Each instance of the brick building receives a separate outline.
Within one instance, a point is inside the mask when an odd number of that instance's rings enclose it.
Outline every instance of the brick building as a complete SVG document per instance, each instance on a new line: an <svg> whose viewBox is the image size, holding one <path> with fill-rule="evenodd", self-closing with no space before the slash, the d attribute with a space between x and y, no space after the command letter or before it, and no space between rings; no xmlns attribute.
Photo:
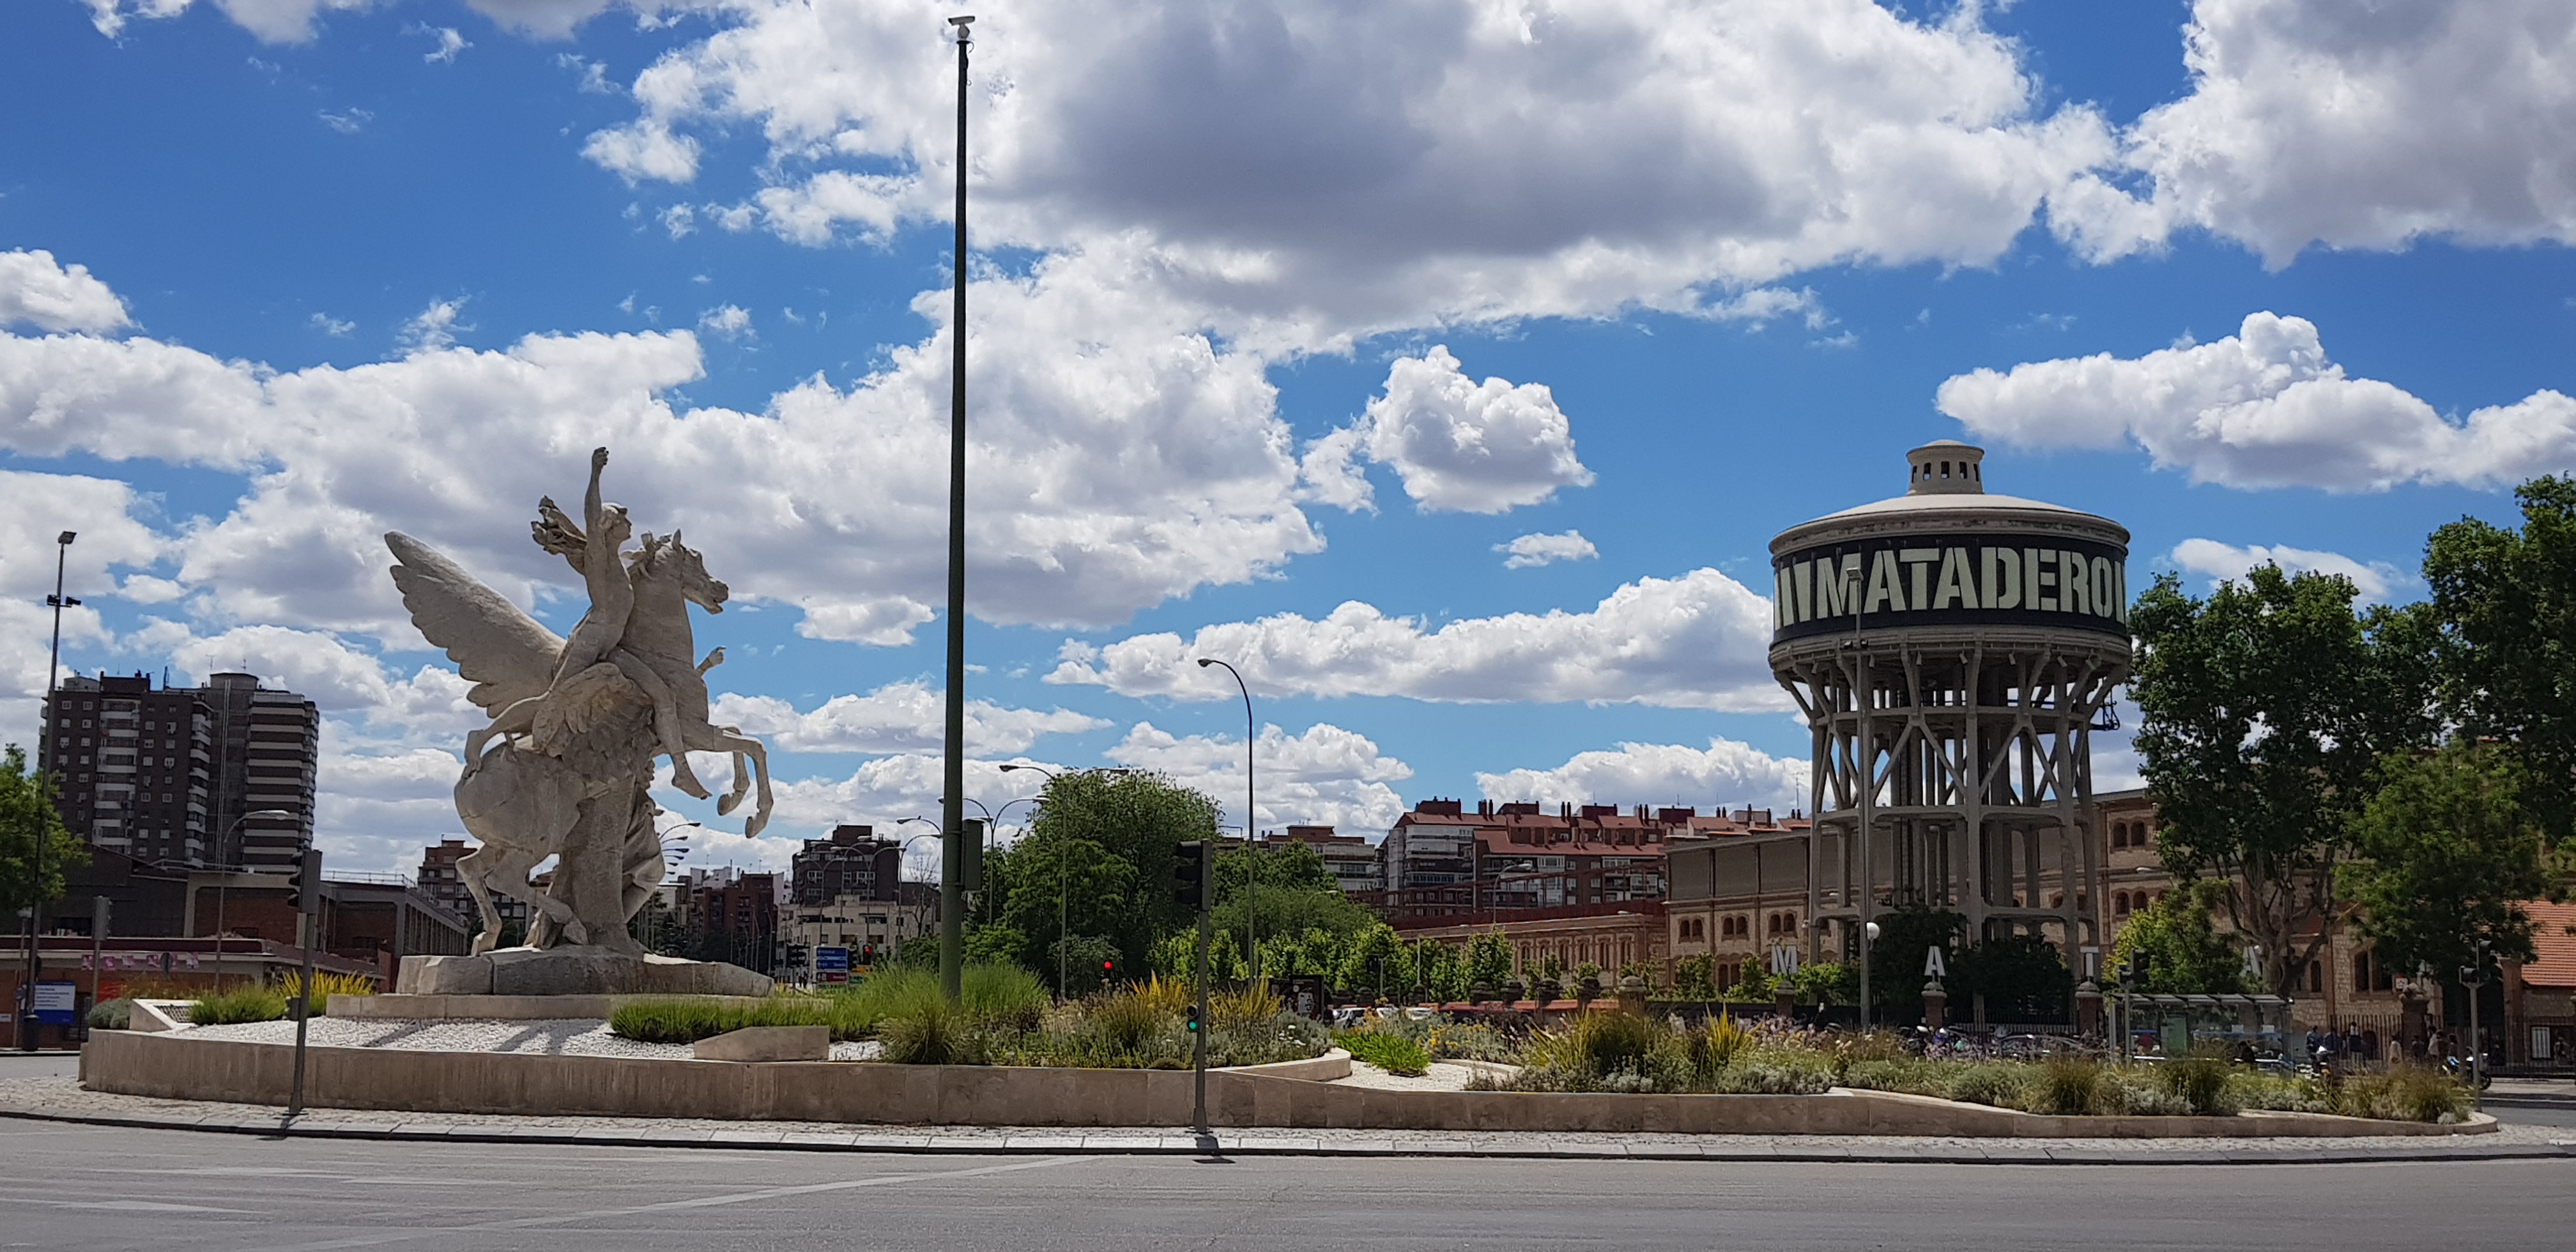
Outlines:
<svg viewBox="0 0 2576 1252"><path fill-rule="evenodd" d="M415 879L418 889L461 920L470 932L479 932L482 925L481 913L457 868L457 861L476 847L462 839L449 839L425 848ZM528 907L523 901L495 892L491 901L501 918L505 935L525 936L528 922Z"/></svg>

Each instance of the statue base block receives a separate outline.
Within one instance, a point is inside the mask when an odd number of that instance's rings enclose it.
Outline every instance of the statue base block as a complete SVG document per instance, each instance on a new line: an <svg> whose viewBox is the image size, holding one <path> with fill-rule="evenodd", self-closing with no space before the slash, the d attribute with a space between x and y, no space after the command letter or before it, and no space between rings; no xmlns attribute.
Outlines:
<svg viewBox="0 0 2576 1252"><path fill-rule="evenodd" d="M546 949L520 948L499 949L479 956L407 956L402 959L395 990L400 994L532 996L567 995L690 995L767 996L776 985L771 978L729 963L695 961L650 954L638 955L596 946L564 946Z"/></svg>

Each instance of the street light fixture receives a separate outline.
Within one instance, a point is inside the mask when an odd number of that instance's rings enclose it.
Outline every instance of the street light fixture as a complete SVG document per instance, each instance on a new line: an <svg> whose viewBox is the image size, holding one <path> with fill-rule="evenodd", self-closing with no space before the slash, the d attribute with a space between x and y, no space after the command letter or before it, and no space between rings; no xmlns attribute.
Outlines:
<svg viewBox="0 0 2576 1252"><path fill-rule="evenodd" d="M40 979L41 923L44 902L33 886L45 880L45 832L39 822L33 839L31 893L27 908L26 973L22 981L26 1016L18 1021L21 1050L32 1051L36 1049L35 986ZM80 606L81 601L64 595L68 547L75 541L77 532L66 530L58 534L57 588L47 600L53 620L46 707L49 721L54 711L58 694L60 623L63 608ZM50 760L59 765L59 745L51 745L51 752L39 752L40 763ZM56 783L53 771L42 771L50 785Z"/></svg>
<svg viewBox="0 0 2576 1252"><path fill-rule="evenodd" d="M1257 919L1257 821L1254 800L1254 755L1256 743L1253 708L1247 685L1238 671L1229 662L1203 657L1196 660L1198 667L1221 666L1234 678L1243 697L1247 722L1246 755L1246 820L1245 824L1247 867L1246 899L1247 905L1247 947L1250 958L1249 983L1256 988L1262 984Z"/></svg>
<svg viewBox="0 0 2576 1252"><path fill-rule="evenodd" d="M215 950L215 979L219 990L223 984L223 957L225 953L225 917L229 880L233 873L246 871L246 867L236 863L223 866L223 876L218 883L218 909L214 934ZM249 820L292 820L297 816L290 811L278 809L250 810L239 815L228 824L217 845L219 849L230 843L242 824Z"/></svg>

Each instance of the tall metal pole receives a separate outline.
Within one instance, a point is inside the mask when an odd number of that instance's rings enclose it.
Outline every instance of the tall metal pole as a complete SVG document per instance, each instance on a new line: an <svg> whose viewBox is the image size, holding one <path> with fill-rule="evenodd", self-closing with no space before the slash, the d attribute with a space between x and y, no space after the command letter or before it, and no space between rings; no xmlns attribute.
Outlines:
<svg viewBox="0 0 2576 1252"><path fill-rule="evenodd" d="M1246 845L1247 867L1246 901L1247 905L1247 945L1249 953L1249 981L1255 988L1261 984L1261 959L1258 944L1257 906L1257 863L1254 770L1255 735L1253 705L1246 685L1239 672L1229 663L1211 658L1199 658L1196 663L1203 668L1213 665L1222 666L1237 683L1244 700L1247 726L1246 755Z"/></svg>
<svg viewBox="0 0 2576 1252"><path fill-rule="evenodd" d="M1207 1104L1207 1038L1212 1025L1209 1012L1210 956L1212 936L1214 852L1219 841L1211 837L1207 847L1207 854L1201 858L1200 905L1198 921L1197 970L1195 997L1197 1029L1192 1032L1194 1083L1193 1130L1198 1137L1206 1138L1212 1135Z"/></svg>
<svg viewBox="0 0 2576 1252"><path fill-rule="evenodd" d="M943 992L952 1003L960 997L963 947L963 764L965 724L966 396L967 282L967 96L972 15L954 17L957 74L952 337L952 388L945 737L943 784L940 973Z"/></svg>
<svg viewBox="0 0 2576 1252"><path fill-rule="evenodd" d="M285 1118L292 1120L303 1111L309 1021L314 1012L314 948L319 943L320 853L308 843L301 853L298 875L301 884L299 930L301 953L301 978L296 1003L297 1014L290 1097Z"/></svg>
<svg viewBox="0 0 2576 1252"><path fill-rule="evenodd" d="M25 1015L19 1022L20 1050L35 1051L39 1029L35 1017L35 986L41 977L40 961L43 902L41 888L45 872L46 828L40 820L33 831L31 893L27 908L26 972L23 980ZM76 532L66 530L58 534L57 590L48 600L53 620L46 705L47 722L54 720L58 698L60 623L63 608L81 603L64 595L68 547L76 539ZM59 793L59 744L49 744L39 753L40 771L53 794L46 797L49 802ZM43 769L44 762L50 762L57 768Z"/></svg>

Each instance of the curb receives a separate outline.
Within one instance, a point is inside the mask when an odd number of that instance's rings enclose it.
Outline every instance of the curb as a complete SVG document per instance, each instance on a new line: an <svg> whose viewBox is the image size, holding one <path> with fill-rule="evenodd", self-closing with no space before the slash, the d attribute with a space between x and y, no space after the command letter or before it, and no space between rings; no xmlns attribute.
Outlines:
<svg viewBox="0 0 2576 1252"><path fill-rule="evenodd" d="M1393 1138L1332 1144L1286 1137L1198 1139L1187 1135L882 1135L741 1130L677 1132L662 1135L580 1130L450 1127L395 1122L286 1124L268 1119L87 1115L0 1106L0 1118L69 1124L282 1138L457 1143L571 1144L587 1146L995 1156L1080 1154L1185 1157L1437 1157L1499 1159L1983 1165L2261 1165L2576 1159L2576 1143L2507 1144L2433 1140L2425 1148L2229 1148L2126 1151L2096 1147L2057 1147L2044 1140L1998 1139L1990 1145L1910 1146L1902 1150L1855 1147L1711 1147L1582 1143L1552 1147L1512 1148L1433 1138Z"/></svg>

